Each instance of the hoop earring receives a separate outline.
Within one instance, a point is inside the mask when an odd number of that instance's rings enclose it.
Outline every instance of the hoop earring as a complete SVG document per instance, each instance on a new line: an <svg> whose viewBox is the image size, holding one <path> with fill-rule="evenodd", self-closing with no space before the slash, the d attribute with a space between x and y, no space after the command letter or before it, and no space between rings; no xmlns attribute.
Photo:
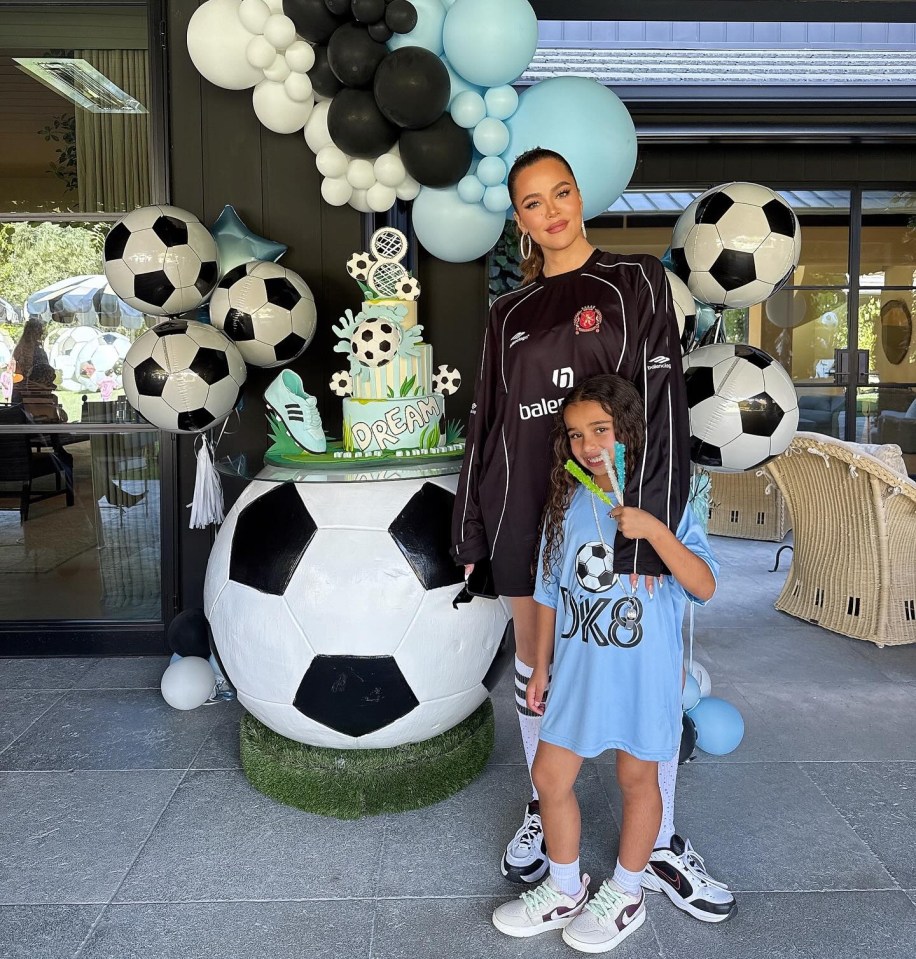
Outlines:
<svg viewBox="0 0 916 959"><path fill-rule="evenodd" d="M584 221L583 221L581 225L581 230L583 237L587 239L587 233Z"/></svg>
<svg viewBox="0 0 916 959"><path fill-rule="evenodd" d="M524 261L530 258L532 254L532 250L533 242L529 232L522 233L519 243L519 250ZM527 247L526 249L525 242L527 239Z"/></svg>

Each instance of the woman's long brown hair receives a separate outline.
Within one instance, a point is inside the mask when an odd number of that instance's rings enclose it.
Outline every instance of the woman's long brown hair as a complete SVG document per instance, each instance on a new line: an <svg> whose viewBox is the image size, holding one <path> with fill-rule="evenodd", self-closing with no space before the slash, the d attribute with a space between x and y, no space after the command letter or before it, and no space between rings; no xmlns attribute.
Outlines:
<svg viewBox="0 0 916 959"><path fill-rule="evenodd" d="M635 386L617 374L601 374L588 378L570 391L562 402L552 436L553 458L549 481L548 498L542 517L541 528L545 536L543 556L543 582L549 583L554 566L560 567L564 536L563 524L565 515L576 487L576 481L565 469L566 460L574 459L564 419L564 411L574 404L589 401L597 402L611 416L616 440L626 445L625 468L627 477L634 475L641 457L645 432L645 419L643 413L643 400Z"/></svg>
<svg viewBox="0 0 916 959"><path fill-rule="evenodd" d="M522 171L545 159L550 159L558 161L567 169L571 181L577 186L573 172L567 160L560 154L547 148L535 147L519 155L514 162L509 172L507 183L512 202L517 212L515 187L518 176ZM531 255L521 260L521 269L523 276L523 286L533 282L542 271L544 264L544 258L542 248L531 239ZM519 238L521 239L521 232L519 228Z"/></svg>

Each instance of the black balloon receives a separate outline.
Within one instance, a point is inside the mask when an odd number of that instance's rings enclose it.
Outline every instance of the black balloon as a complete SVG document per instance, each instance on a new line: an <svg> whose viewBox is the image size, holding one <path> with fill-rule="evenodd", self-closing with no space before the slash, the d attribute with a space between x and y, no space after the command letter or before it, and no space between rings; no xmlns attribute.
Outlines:
<svg viewBox="0 0 916 959"><path fill-rule="evenodd" d="M397 140L397 128L386 119L379 109L371 90L343 89L335 96L330 105L327 118L328 131L335 145L345 153L353 157L373 159L388 151Z"/></svg>
<svg viewBox="0 0 916 959"><path fill-rule="evenodd" d="M349 18L351 0L324 0L325 4L330 12L336 16Z"/></svg>
<svg viewBox="0 0 916 959"><path fill-rule="evenodd" d="M697 739L697 732L695 724L691 717L685 712L682 716L682 734L679 752L679 765L688 762L692 756L696 747Z"/></svg>
<svg viewBox="0 0 916 959"><path fill-rule="evenodd" d="M179 613L171 622L167 631L167 640L172 651L182 656L197 656L207 659L210 653L209 627L203 609L199 608L192 608Z"/></svg>
<svg viewBox="0 0 916 959"><path fill-rule="evenodd" d="M343 85L332 70L328 61L328 55L327 46L317 44L314 48L315 56L315 62L312 69L308 71L315 93L325 97L333 97L342 89Z"/></svg>
<svg viewBox="0 0 916 959"><path fill-rule="evenodd" d="M442 115L448 104L451 86L448 71L440 58L423 47L408 46L396 50L387 55L377 69L374 80L374 91L377 103L385 116L398 126L409 129L418 129L429 126Z"/></svg>
<svg viewBox="0 0 916 959"><path fill-rule="evenodd" d="M393 36L393 32L382 19L381 21L369 25L368 30L370 37L378 42L385 43Z"/></svg>
<svg viewBox="0 0 916 959"><path fill-rule="evenodd" d="M332 70L341 82L348 87L360 88L369 86L372 82L376 69L387 53L385 45L372 39L364 26L352 23L348 23L341 26L335 31L328 44L328 60Z"/></svg>
<svg viewBox="0 0 916 959"><path fill-rule="evenodd" d="M418 18L416 9L409 0L392 0L385 10L385 22L394 33L408 33L416 27Z"/></svg>
<svg viewBox="0 0 916 959"><path fill-rule="evenodd" d="M376 23L384 18L386 9L384 0L351 0L351 12L353 17L356 21L368 24Z"/></svg>
<svg viewBox="0 0 916 959"><path fill-rule="evenodd" d="M399 139L401 159L408 173L423 186L442 188L455 184L467 174L472 158L471 138L469 132L456 124L448 113L444 113L441 117L428 127L418 130L404 130Z"/></svg>
<svg viewBox="0 0 916 959"><path fill-rule="evenodd" d="M314 43L326 43L335 31L344 21L341 17L334 16L327 7L324 0L283 0L283 11L294 23L297 33L304 39Z"/></svg>

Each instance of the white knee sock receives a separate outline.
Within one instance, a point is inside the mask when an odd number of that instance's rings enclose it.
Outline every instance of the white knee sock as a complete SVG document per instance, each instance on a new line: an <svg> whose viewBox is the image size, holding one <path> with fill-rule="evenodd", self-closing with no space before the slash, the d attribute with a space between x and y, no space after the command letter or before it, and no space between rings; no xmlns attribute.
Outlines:
<svg viewBox="0 0 916 959"><path fill-rule="evenodd" d="M658 763L658 780L662 803L662 818L659 832L654 848L668 847L675 831L674 822L674 815L675 793L679 754L676 754L671 760Z"/></svg>
<svg viewBox="0 0 916 959"><path fill-rule="evenodd" d="M532 667L524 663L516 656L515 661L516 674L515 679L515 698L523 746L527 764L530 775L538 743L541 717L528 709L526 702L526 685L533 671ZM533 799L538 799L538 794L532 783L532 793Z"/></svg>

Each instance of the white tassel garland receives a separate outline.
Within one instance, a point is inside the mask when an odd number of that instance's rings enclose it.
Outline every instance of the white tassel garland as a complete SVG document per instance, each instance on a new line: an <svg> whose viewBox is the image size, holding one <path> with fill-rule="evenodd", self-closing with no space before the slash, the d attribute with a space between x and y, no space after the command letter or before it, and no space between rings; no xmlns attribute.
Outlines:
<svg viewBox="0 0 916 959"><path fill-rule="evenodd" d="M224 519L224 499L220 479L213 463L212 448L208 438L201 433L200 438L201 442L197 452L196 476L192 503L188 505L191 510L189 528L202 529L212 524L221 524Z"/></svg>

